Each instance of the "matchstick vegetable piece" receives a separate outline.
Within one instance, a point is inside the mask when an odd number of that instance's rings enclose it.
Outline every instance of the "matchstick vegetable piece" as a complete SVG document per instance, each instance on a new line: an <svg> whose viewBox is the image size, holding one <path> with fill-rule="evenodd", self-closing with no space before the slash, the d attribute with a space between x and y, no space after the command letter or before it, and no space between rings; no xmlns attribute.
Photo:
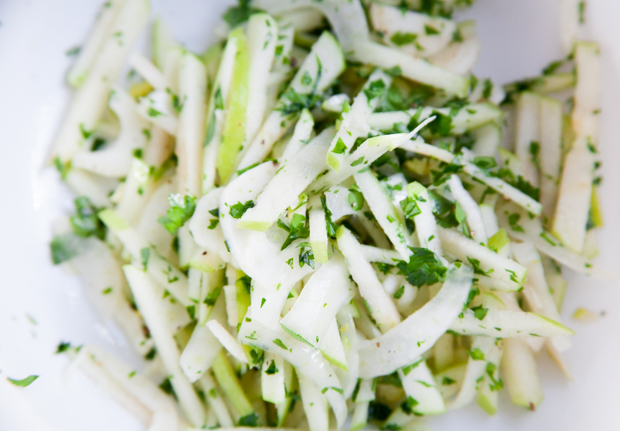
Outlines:
<svg viewBox="0 0 620 431"><path fill-rule="evenodd" d="M430 348L449 326L454 318L460 313L465 302L472 282L473 271L465 264L459 268L453 267L448 272L445 283L437 295L423 307L411 315L400 324L387 332L377 339L365 342L360 348L360 376L364 378L370 378L391 373L397 369L412 363L422 354Z"/></svg>
<svg viewBox="0 0 620 431"><path fill-rule="evenodd" d="M601 95L600 79L601 69L599 48L597 44L589 42L581 42L576 45L575 52L575 59L577 67L577 85L575 91L575 105L572 116L573 127L576 137L571 150L567 155L564 164L553 222L552 231L562 242L566 247L579 254L583 249L586 232L586 227L591 200L592 188L594 177L594 161L598 143L598 117L600 110L600 101Z"/></svg>
<svg viewBox="0 0 620 431"><path fill-rule="evenodd" d="M125 60L147 21L149 12L149 6L147 0L129 0L124 2L106 39L86 78L75 95L67 112L55 142L52 159L58 157L61 162L65 163L71 160L74 154L78 152L84 139L83 130L88 132L93 130L103 115L111 87L118 77Z"/></svg>

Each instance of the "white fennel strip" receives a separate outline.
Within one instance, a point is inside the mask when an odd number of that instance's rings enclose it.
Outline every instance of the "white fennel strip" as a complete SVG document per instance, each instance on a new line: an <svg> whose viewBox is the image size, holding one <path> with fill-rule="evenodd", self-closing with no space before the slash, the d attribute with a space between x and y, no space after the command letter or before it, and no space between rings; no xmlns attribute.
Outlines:
<svg viewBox="0 0 620 431"><path fill-rule="evenodd" d="M286 370L284 364L284 359L280 356L270 352L265 352L265 356L261 373L261 382L262 396L263 400L276 404L280 404L285 402L286 394L285 376Z"/></svg>
<svg viewBox="0 0 620 431"><path fill-rule="evenodd" d="M238 361L244 363L248 362L244 351L242 347L221 323L216 320L211 320L206 322L205 326L207 326L211 332L228 352Z"/></svg>
<svg viewBox="0 0 620 431"><path fill-rule="evenodd" d="M309 214L308 215L310 232L309 236L310 242L314 255L315 261L319 263L324 264L328 262L328 257L329 253L328 249L329 245L329 241L326 222L327 223L325 211L318 196L314 196L310 202Z"/></svg>
<svg viewBox="0 0 620 431"><path fill-rule="evenodd" d="M183 372L190 382L195 382L203 377L211 367L222 350L222 345L207 326L199 322L195 327L180 357L179 364ZM217 298L215 306L207 321L216 320L221 323L225 321L222 304L222 299Z"/></svg>
<svg viewBox="0 0 620 431"><path fill-rule="evenodd" d="M398 374L407 397L407 403L411 399L415 400L415 403L411 402L410 408L415 414L428 415L437 415L445 412L446 407L432 374L425 360L421 359L410 365L398 370Z"/></svg>
<svg viewBox="0 0 620 431"><path fill-rule="evenodd" d="M342 388L338 379L326 359L321 355L320 351L287 334L282 328L272 330L259 323L252 320L252 316L249 312L239 329L238 340L244 344L250 345L281 356L295 367L296 371L307 377L323 392L334 412L339 426L343 424L347 415L347 411Z"/></svg>
<svg viewBox="0 0 620 431"><path fill-rule="evenodd" d="M425 352L430 349L437 340L449 327L455 317L460 313L465 302L472 282L472 269L464 264L459 267L449 269L444 285L436 296L420 309L412 314L400 324L375 339L364 342L360 347L360 376L364 378L370 378L391 373L398 369L413 363Z"/></svg>
<svg viewBox="0 0 620 431"><path fill-rule="evenodd" d="M171 87L167 79L164 75L149 59L140 53L135 52L130 55L129 62L134 70L148 82L153 88L161 91L165 91Z"/></svg>
<svg viewBox="0 0 620 431"><path fill-rule="evenodd" d="M275 19L266 13L252 14L248 22L247 34L248 36L249 68L251 72L249 78L247 116L245 134L246 145L251 143L264 120L267 104L267 96L269 75L274 61L276 46L278 42L278 24Z"/></svg>
<svg viewBox="0 0 620 431"><path fill-rule="evenodd" d="M193 305L188 296L188 283L186 275L161 256L122 219L112 209L107 209L99 212L99 217L104 224L110 229L123 245L137 263L141 264L144 270L165 289L167 290L185 307Z"/></svg>
<svg viewBox="0 0 620 431"><path fill-rule="evenodd" d="M589 259L563 246L561 242L550 233L542 228L538 219L531 219L524 213L520 212L518 208L508 206L504 206L497 212L500 225L508 232L510 236L522 241L530 241L541 252L558 262L577 272L608 280L616 277L614 271L607 270L594 263Z"/></svg>
<svg viewBox="0 0 620 431"><path fill-rule="evenodd" d="M112 28L116 23L119 12L123 6L124 0L114 0L106 3L102 6L97 15L96 21L85 42L79 49L77 56L67 75L67 80L70 85L75 88L80 87L87 77L101 51L101 47L105 42L106 38L110 37Z"/></svg>
<svg viewBox="0 0 620 431"><path fill-rule="evenodd" d="M206 119L206 130L204 139L203 160L203 193L206 193L215 187L217 168L217 159L221 142L224 126L225 114L225 110L228 105L228 96L231 84L237 49L237 38L229 38L222 54L217 74L211 90Z"/></svg>
<svg viewBox="0 0 620 431"><path fill-rule="evenodd" d="M516 106L516 118L515 155L519 158L524 179L538 188L540 182L539 177L539 164L533 157L540 158L540 132L541 128L540 119L540 96L534 93L528 92L524 92L519 95Z"/></svg>
<svg viewBox="0 0 620 431"><path fill-rule="evenodd" d="M372 3L370 9L370 16L374 29L380 32L384 41L391 45L408 54L425 58L436 54L446 48L452 40L457 27L455 21L440 17L432 17L426 14L408 10L403 13L400 8L379 3ZM417 35L415 37L406 35Z"/></svg>
<svg viewBox="0 0 620 431"><path fill-rule="evenodd" d="M314 125L315 123L311 113L305 107L301 112L300 116L295 126L293 134L282 155L282 159L285 163L290 159L309 143L312 136Z"/></svg>
<svg viewBox="0 0 620 431"><path fill-rule="evenodd" d="M57 158L63 163L68 162L80 149L84 140L83 131L92 131L104 113L111 88L118 78L125 60L147 21L149 12L149 4L143 0L127 0L122 4L114 23L103 43L100 51L93 62L88 75L74 96L61 126L54 145L52 158Z"/></svg>
<svg viewBox="0 0 620 431"><path fill-rule="evenodd" d="M386 293L377 277L374 269L369 262L365 259L359 243L349 230L342 226L338 230L337 234L338 240L338 248L344 256L350 273L353 279L358 285L359 291L371 315L376 322L378 327L384 332L394 327L400 323L400 315L389 295Z"/></svg>
<svg viewBox="0 0 620 431"><path fill-rule="evenodd" d="M395 209L393 204L380 182L376 178L373 173L368 170L354 175L355 182L361 190L364 197L377 221L396 249L400 253L402 260L407 260L411 254L410 247L411 243L407 234L405 223Z"/></svg>
<svg viewBox="0 0 620 431"><path fill-rule="evenodd" d="M531 336L550 337L558 335L574 335L573 331L558 322L534 313L518 311L505 311L488 309L485 316L480 320L472 310L464 310L461 318L460 314L452 323L450 329L455 332L464 335L483 335L491 337L503 338L524 337Z"/></svg>
<svg viewBox="0 0 620 431"><path fill-rule="evenodd" d="M438 108L426 107L419 109L411 109L404 111L395 111L375 113L368 117L368 125L373 129L383 131L393 130L396 124L401 123L406 127L414 117L419 124L424 120L433 116L433 115L440 114L451 117L451 123L450 134L458 135L470 130L501 119L503 115L501 111L495 105L488 103L474 103L460 109L451 115L451 108ZM426 136L425 132L421 133Z"/></svg>
<svg viewBox="0 0 620 431"><path fill-rule="evenodd" d="M333 256L331 260L313 274L305 285L301 293L290 312L280 320L280 324L288 333L312 346L318 346L340 308L352 299L353 294L351 284L348 277L348 272L344 260L341 256Z"/></svg>
<svg viewBox="0 0 620 431"><path fill-rule="evenodd" d="M302 374L298 374L298 382L304 410L309 424L310 431L329 431L329 413L327 401L319 388L315 386L312 380Z"/></svg>
<svg viewBox="0 0 620 431"><path fill-rule="evenodd" d="M237 228L265 231L278 219L279 215L289 207L294 208L298 202L299 196L325 167L325 154L334 133L333 128L328 128L311 141L288 161L277 173L257 198L255 207L248 210L236 225Z"/></svg>
<svg viewBox="0 0 620 431"><path fill-rule="evenodd" d="M561 322L561 317L549 290L545 277L544 271L540 255L532 243L527 241L519 244L513 244L511 248L516 260L528 268L528 276L524 286L523 295L532 310L544 316L557 322ZM557 350L561 352L569 348L571 344L567 335L556 335L549 341Z"/></svg>
<svg viewBox="0 0 620 431"><path fill-rule="evenodd" d="M83 150L75 154L72 163L76 167L104 176L120 178L126 175L131 165L134 151L143 151L147 144L147 139L143 131L148 128L148 123L136 113L136 102L127 92L119 88L114 88L110 96L109 106L118 117L121 125L121 131L117 139L110 145L98 151ZM93 132L85 129L83 131L84 136L88 135Z"/></svg>
<svg viewBox="0 0 620 431"><path fill-rule="evenodd" d="M327 164L336 171L339 171L341 164L345 161L356 141L359 137L368 135L370 129L366 123L368 118L379 104L386 93L392 82L392 78L381 70L377 70L371 74L363 87L353 101L351 107L342 113L342 121L340 126L330 145L326 158Z"/></svg>
<svg viewBox="0 0 620 431"><path fill-rule="evenodd" d="M436 256L441 257L442 253L441 245L437 231L437 226L435 217L433 214L433 203L429 196L428 190L424 186L417 182L413 182L407 185L408 197L414 201L419 212L412 217L414 221L419 242L422 246L429 249L434 252Z"/></svg>
<svg viewBox="0 0 620 431"><path fill-rule="evenodd" d="M444 251L452 255L456 258L462 261L476 266L486 275L504 283L509 290L517 290L522 286L527 274L527 269L513 260L503 257L459 233L453 230L438 227L438 231Z"/></svg>
<svg viewBox="0 0 620 431"><path fill-rule="evenodd" d="M319 348L324 357L331 363L340 369L346 372L348 371L345 348L341 339L337 322L335 318L333 318L326 332L320 341Z"/></svg>
<svg viewBox="0 0 620 431"><path fill-rule="evenodd" d="M239 165L239 169L243 169L260 162L268 155L276 141L283 136L298 116L300 110L292 104L290 97L297 95L311 97L325 90L344 69L345 63L339 43L332 35L325 31L311 49L310 53L293 78L287 90L283 93L272 112L268 115L258 133L249 146Z"/></svg>
<svg viewBox="0 0 620 431"><path fill-rule="evenodd" d="M124 270L140 311L144 317L166 369L170 376L169 378L183 410L194 426L201 426L205 420L205 413L204 408L194 389L181 370L179 364L180 353L172 334L168 330L162 318L163 311L159 303L159 299L155 297L155 293L151 290L145 273L131 266L125 266Z"/></svg>
<svg viewBox="0 0 620 431"><path fill-rule="evenodd" d="M186 51L182 56L179 67L179 89L178 102L179 118L175 152L178 159L177 178L180 193L198 197L202 195L202 177L203 143L205 131L204 120L206 113L205 100L207 84L205 67L197 57Z"/></svg>
<svg viewBox="0 0 620 431"><path fill-rule="evenodd" d="M563 114L562 105L560 101L547 97L540 98L540 132L540 202L543 207L543 219L546 220L545 224L550 224L553 219L558 195L558 186L560 179L562 164L562 128Z"/></svg>
<svg viewBox="0 0 620 431"><path fill-rule="evenodd" d="M598 142L598 120L601 104L601 87L600 83L601 67L599 47L596 43L586 42L579 42L575 48L575 59L578 77L574 98L575 102L572 118L573 129L575 136L572 148L565 158L558 193L558 197L552 227L552 231L562 242L566 247L578 253L582 252L584 246L589 210L591 205L592 187L594 179L594 165Z"/></svg>
<svg viewBox="0 0 620 431"><path fill-rule="evenodd" d="M517 338L503 340L504 353L502 359L501 366L508 391L512 400L513 404L532 410L539 406L543 399L543 394L539 378L535 360L534 353L525 341Z"/></svg>
<svg viewBox="0 0 620 431"><path fill-rule="evenodd" d="M460 390L456 395L449 403L449 407L452 409L462 408L469 404L475 399L477 392L477 387L486 370L487 364L486 358L494 348L496 343L498 342L495 338L482 336L473 337L465 374Z"/></svg>
<svg viewBox="0 0 620 431"><path fill-rule="evenodd" d="M425 120L411 132L407 134L401 133L373 137L366 140L347 158L346 165L341 165L339 172L332 170L312 183L309 188L312 193L317 193L324 191L330 187L339 183L353 175L365 169L371 164L385 153L401 146L412 138L429 123L435 119L435 117L430 117Z"/></svg>
<svg viewBox="0 0 620 431"><path fill-rule="evenodd" d="M477 203L464 188L458 176L454 174L449 179L448 184L455 199L463 210L465 214L470 233L473 239L480 244L485 245L487 244L487 238L481 213Z"/></svg>

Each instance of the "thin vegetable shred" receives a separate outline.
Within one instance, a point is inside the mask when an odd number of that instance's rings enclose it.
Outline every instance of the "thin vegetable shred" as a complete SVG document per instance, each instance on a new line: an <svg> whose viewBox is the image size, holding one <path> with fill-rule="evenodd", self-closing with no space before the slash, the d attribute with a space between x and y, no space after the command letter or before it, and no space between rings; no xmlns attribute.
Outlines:
<svg viewBox="0 0 620 431"><path fill-rule="evenodd" d="M428 430L433 416L476 403L490 415L497 413L500 392L517 405L533 411L544 399L535 360L545 350L566 375L570 373L561 355L570 347L572 331L562 323L561 310L566 287L561 267L604 278L605 272L590 261L597 254L596 230L603 225L599 200L598 120L600 111L600 54L596 43L579 40L584 2L561 1L562 33L566 58L551 63L540 75L502 86L471 73L481 49L475 22L459 20L459 12L473 0L394 1L328 0L243 0L228 9L214 30L217 42L198 55L179 44L162 17L150 24L150 56L134 48L149 22L150 8L146 0L114 0L106 2L67 74L74 95L58 132L51 159L75 197L75 213L55 223L51 259L78 274L102 317L114 321L144 365L136 370L95 345L73 346L65 342L58 348L154 431L246 427L324 430L366 428Z"/></svg>

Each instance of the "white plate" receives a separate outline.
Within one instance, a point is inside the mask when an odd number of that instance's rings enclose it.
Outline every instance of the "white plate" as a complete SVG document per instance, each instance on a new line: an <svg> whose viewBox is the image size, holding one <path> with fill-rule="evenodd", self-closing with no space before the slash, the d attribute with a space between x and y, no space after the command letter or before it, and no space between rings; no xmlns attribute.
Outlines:
<svg viewBox="0 0 620 431"><path fill-rule="evenodd" d="M82 294L78 281L49 264L50 222L58 212L70 209L70 200L61 193L54 170L42 168L44 157L70 96L63 79L70 61L64 51L83 42L101 0L0 0L0 148L3 203L0 224L2 274L0 304L0 431L42 430L137 431L145 428L77 372L65 381L69 360L53 354L60 340L80 344L92 341L130 361L136 361L125 352L125 344L114 328L99 319ZM535 414L511 406L504 392L499 414L491 419L476 406L430 421L435 431L460 430L620 430L620 293L615 282L606 283L571 274L564 310L565 321L578 332L566 359L574 374L574 382L566 381L545 356L539 361L546 399ZM560 58L558 0L480 0L467 15L477 18L484 49L476 73L501 83L535 74L552 59ZM585 17L588 36L601 42L603 55L603 99L601 141L604 180L601 190L606 226L600 233L601 262L620 272L620 226L614 224L620 212L620 169L614 166L620 159L619 105L620 49L620 2L608 0L589 0ZM207 45L212 29L229 1L154 0L152 9L167 18L177 36L190 49L200 51ZM580 305L605 314L596 324L581 324L569 318ZM42 377L25 390L6 383L5 376L22 378L33 373Z"/></svg>

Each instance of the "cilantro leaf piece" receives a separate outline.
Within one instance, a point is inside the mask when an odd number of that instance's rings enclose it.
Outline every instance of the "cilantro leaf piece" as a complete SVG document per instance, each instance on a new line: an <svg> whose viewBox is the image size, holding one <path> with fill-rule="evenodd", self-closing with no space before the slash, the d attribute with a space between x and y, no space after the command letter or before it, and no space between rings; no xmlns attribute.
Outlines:
<svg viewBox="0 0 620 431"><path fill-rule="evenodd" d="M462 172L463 166L455 164L449 164L441 163L440 166L442 168L440 171L436 170L431 170L433 182L432 181L433 186L437 187L448 181L448 180L452 174L456 174Z"/></svg>
<svg viewBox="0 0 620 431"><path fill-rule="evenodd" d="M298 248L301 248L299 258L299 264L301 268L306 264L314 269L315 265L314 256L312 248L308 242L304 242L300 244L299 243Z"/></svg>
<svg viewBox="0 0 620 431"><path fill-rule="evenodd" d="M469 292L467 300L464 306L464 308L470 307L469 306L469 305L473 300L474 298L480 294L480 290L477 288L472 288Z"/></svg>
<svg viewBox="0 0 620 431"><path fill-rule="evenodd" d="M257 413L253 412L244 416L239 419L238 425L241 426L256 427L258 424L258 417Z"/></svg>
<svg viewBox="0 0 620 431"><path fill-rule="evenodd" d="M180 228L190 219L194 212L196 207L196 198L188 195L183 196L179 194L169 194L168 199L170 207L167 212L167 215L159 218L158 222L164 226L168 230L170 234L174 235L179 228Z"/></svg>
<svg viewBox="0 0 620 431"><path fill-rule="evenodd" d="M332 153L339 154L344 154L347 149L347 147L342 139L342 138L339 137L333 150L332 149Z"/></svg>
<svg viewBox="0 0 620 431"><path fill-rule="evenodd" d="M391 42L398 46L401 46L414 43L417 39L417 34L413 33L405 33L398 31L394 33L390 39Z"/></svg>
<svg viewBox="0 0 620 431"><path fill-rule="evenodd" d="M171 395L177 398L176 394L169 378L166 378L159 386L159 388L167 394Z"/></svg>
<svg viewBox="0 0 620 431"><path fill-rule="evenodd" d="M378 79L373 81L369 84L368 88L364 89L364 93L367 97L369 101L377 97L381 97L385 94L386 88L385 84L382 80Z"/></svg>
<svg viewBox="0 0 620 431"><path fill-rule="evenodd" d="M306 224L306 217L300 214L294 214L291 223L289 227L289 234L282 246L281 250L283 250L289 246L294 240L299 239L305 239L309 237L309 230Z"/></svg>
<svg viewBox="0 0 620 431"><path fill-rule="evenodd" d="M332 213L327 206L325 196L321 196L321 198L320 199L325 212L327 232L329 237L335 239L336 237L337 225L332 220Z"/></svg>
<svg viewBox="0 0 620 431"><path fill-rule="evenodd" d="M481 305L477 305L479 306L473 307L471 309L474 313L475 317L479 320L483 320L486 316L489 308L485 308Z"/></svg>
<svg viewBox="0 0 620 431"><path fill-rule="evenodd" d="M361 192L357 191L358 190L350 189L348 197L348 201L350 205L353 210L360 210L363 206L365 202L365 200Z"/></svg>
<svg viewBox="0 0 620 431"><path fill-rule="evenodd" d="M493 269L490 270L485 272L481 267L480 265L480 261L477 259L472 258L468 256L467 259L473 268L475 274L484 275L488 275L493 272Z"/></svg>
<svg viewBox="0 0 620 431"><path fill-rule="evenodd" d="M420 403L412 397L408 396L406 400L401 404L401 407L404 412L408 414L412 414L414 413L413 408Z"/></svg>
<svg viewBox="0 0 620 431"><path fill-rule="evenodd" d="M485 359L485 355L484 354L479 348L474 348L473 350L469 351L470 357L474 360L483 360Z"/></svg>
<svg viewBox="0 0 620 431"><path fill-rule="evenodd" d="M222 287L218 286L206 296L203 302L207 305L212 306L214 306L222 291Z"/></svg>
<svg viewBox="0 0 620 431"><path fill-rule="evenodd" d="M435 120L431 122L427 125L427 129L435 136L450 136L452 129L452 118L437 111L433 111L432 116L436 116Z"/></svg>
<svg viewBox="0 0 620 431"><path fill-rule="evenodd" d="M81 196L74 200L76 208L76 215L70 217L70 222L72 226L74 233L79 236L84 237L95 236L101 239L103 239L105 235L105 229L97 215L97 209L86 196Z"/></svg>
<svg viewBox="0 0 620 431"><path fill-rule="evenodd" d="M275 360L272 360L272 361L268 367L265 371L266 374L271 375L278 373L279 370L278 369L275 363Z"/></svg>
<svg viewBox="0 0 620 431"><path fill-rule="evenodd" d="M517 213L514 213L509 215L508 219L511 229L517 232L524 232L524 230L518 223L520 219L521 215Z"/></svg>
<svg viewBox="0 0 620 431"><path fill-rule="evenodd" d="M53 264L56 265L69 260L79 254L80 248L80 238L73 234L70 233L54 237L50 244L51 255Z"/></svg>
<svg viewBox="0 0 620 431"><path fill-rule="evenodd" d="M238 202L238 203L231 206L230 209L229 213L233 218L238 219L242 217L248 209L253 208L255 205L253 201L249 200L244 203Z"/></svg>
<svg viewBox="0 0 620 431"><path fill-rule="evenodd" d="M437 35L441 33L439 30L429 25L425 25L425 34L428 35Z"/></svg>
<svg viewBox="0 0 620 431"><path fill-rule="evenodd" d="M222 18L227 22L232 29L240 24L241 24L249 19L250 15L259 11L259 9L254 8L250 7L251 0L239 0L239 4L236 6L229 7L223 15Z"/></svg>
<svg viewBox="0 0 620 431"><path fill-rule="evenodd" d="M389 75L395 77L403 76L402 75L402 69L398 65L384 71Z"/></svg>
<svg viewBox="0 0 620 431"><path fill-rule="evenodd" d="M280 103L276 110L280 111L285 115L294 114L303 110L304 109L311 109L319 105L323 101L323 96L315 93L307 94L298 93L293 88L289 88L282 94L281 99L285 103ZM314 83L318 82L318 78Z"/></svg>
<svg viewBox="0 0 620 431"><path fill-rule="evenodd" d="M416 200L409 196L400 202L400 205L403 211L405 218L410 219L421 213L421 211L418 206Z"/></svg>
<svg viewBox="0 0 620 431"><path fill-rule="evenodd" d="M386 405L376 401L372 401L369 403L368 414L368 418L373 419L379 421L384 421L388 418L392 411L392 409Z"/></svg>
<svg viewBox="0 0 620 431"><path fill-rule="evenodd" d="M276 345L281 348L285 350L288 350L288 347L279 339L274 339L273 342Z"/></svg>
<svg viewBox="0 0 620 431"><path fill-rule="evenodd" d="M71 348L71 344L67 342L60 342L58 346L56 351L55 354L59 354L69 350Z"/></svg>
<svg viewBox="0 0 620 431"><path fill-rule="evenodd" d="M24 388L28 386L38 379L39 375L32 375L20 380L9 378L7 378L8 381L14 385L20 387L24 387Z"/></svg>
<svg viewBox="0 0 620 431"><path fill-rule="evenodd" d="M433 252L425 248L410 247L413 253L408 262L401 261L396 265L402 275L406 276L410 284L418 287L426 284L430 285L435 283L444 281L447 269L436 257Z"/></svg>
<svg viewBox="0 0 620 431"><path fill-rule="evenodd" d="M474 158L473 163L474 164L481 169L484 170L490 169L496 167L497 165L495 158L491 157L478 156Z"/></svg>

